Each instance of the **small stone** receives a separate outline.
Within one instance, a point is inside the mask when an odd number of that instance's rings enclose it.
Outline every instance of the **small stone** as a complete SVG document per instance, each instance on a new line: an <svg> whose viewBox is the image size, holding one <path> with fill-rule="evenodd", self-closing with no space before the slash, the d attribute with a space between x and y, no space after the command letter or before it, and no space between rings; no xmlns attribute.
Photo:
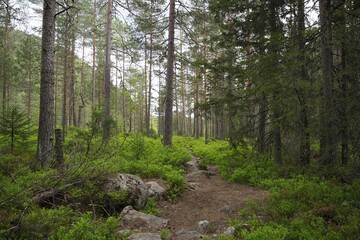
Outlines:
<svg viewBox="0 0 360 240"><path fill-rule="evenodd" d="M230 206L228 205L226 205L219 209L220 212L224 212L229 214L232 213L232 210Z"/></svg>
<svg viewBox="0 0 360 240"><path fill-rule="evenodd" d="M207 232L208 234L210 229L210 225L209 221L205 220L201 221L198 224L197 230L201 233L207 234Z"/></svg>
<svg viewBox="0 0 360 240"><path fill-rule="evenodd" d="M158 183L154 181L150 181L145 184L148 188L149 195L150 197L154 197L158 200L160 200L164 195L166 191L163 187L161 187Z"/></svg>
<svg viewBox="0 0 360 240"><path fill-rule="evenodd" d="M225 236L231 236L235 234L235 228L233 225L232 227L228 227L224 233Z"/></svg>
<svg viewBox="0 0 360 240"><path fill-rule="evenodd" d="M188 182L187 187L189 190L196 190L198 187L199 183L193 182Z"/></svg>

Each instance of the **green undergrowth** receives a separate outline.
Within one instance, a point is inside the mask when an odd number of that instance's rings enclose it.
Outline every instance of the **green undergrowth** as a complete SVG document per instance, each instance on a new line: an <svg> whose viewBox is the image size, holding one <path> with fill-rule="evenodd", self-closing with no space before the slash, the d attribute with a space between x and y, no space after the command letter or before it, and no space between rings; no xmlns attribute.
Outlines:
<svg viewBox="0 0 360 240"><path fill-rule="evenodd" d="M0 239L125 239L127 235L117 235L116 231L121 225L120 212L128 193L123 191L104 191L103 187L107 176L118 173L128 173L137 175L144 179L158 178L167 182L167 195L168 200L174 200L184 191L186 184L184 177L184 163L190 160L191 156L184 148L175 146L172 148L164 147L159 139L147 138L139 134L116 134L107 144L103 143L100 132L92 132L88 129L69 129L64 146L64 165L58 169L51 167L47 170L43 170L35 160L34 147L20 150L16 149L11 152L1 148L0 167ZM150 199L144 210L146 212L157 214L156 203L155 199ZM35 200L42 194L48 195L40 201Z"/></svg>
<svg viewBox="0 0 360 240"><path fill-rule="evenodd" d="M204 139L182 138L175 138L176 143L188 148L201 158L202 164L212 164L218 166L221 174L228 181L255 186L269 190L269 196L262 202L249 201L246 208L241 211L238 218L229 221L229 225L234 226L236 230L234 238L222 236L217 239L239 239L254 240L269 239L276 240L284 239L289 240L306 239L357 239L360 235L360 180L352 168L339 167L332 169L328 169L317 166L310 166L306 168L293 166L277 166L270 157L258 153L249 146L242 146L235 150L230 148L227 141L212 140L205 146Z"/></svg>

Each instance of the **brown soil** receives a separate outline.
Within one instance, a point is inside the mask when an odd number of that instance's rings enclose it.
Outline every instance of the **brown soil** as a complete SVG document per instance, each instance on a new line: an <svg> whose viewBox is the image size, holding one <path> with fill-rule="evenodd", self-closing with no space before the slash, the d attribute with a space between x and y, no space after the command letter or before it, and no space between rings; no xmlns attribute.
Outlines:
<svg viewBox="0 0 360 240"><path fill-rule="evenodd" d="M267 191L244 185L225 182L218 174L216 174L208 177L202 176L196 183L196 188L183 193L175 203L171 203L166 201L161 201L158 206L160 210L160 217L162 217L169 220L169 229L174 233L183 229L190 230L196 228L199 221L206 220L210 221L211 230L215 233L222 233L226 230L228 219L237 217L238 211L245 207L247 200L262 200L269 195Z"/></svg>

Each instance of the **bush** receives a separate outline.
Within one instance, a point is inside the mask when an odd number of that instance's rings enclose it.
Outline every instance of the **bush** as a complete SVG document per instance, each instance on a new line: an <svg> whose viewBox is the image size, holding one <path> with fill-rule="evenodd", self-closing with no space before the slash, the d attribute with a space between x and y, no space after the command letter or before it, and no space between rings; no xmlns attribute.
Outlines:
<svg viewBox="0 0 360 240"><path fill-rule="evenodd" d="M50 239L58 239L71 240L76 239L99 240L106 240L125 239L126 236L117 236L115 230L120 226L120 219L113 217L108 218L104 221L101 219L97 219L92 217L92 213L89 212L79 217L73 224L66 226L62 226L55 230L54 234L51 234Z"/></svg>

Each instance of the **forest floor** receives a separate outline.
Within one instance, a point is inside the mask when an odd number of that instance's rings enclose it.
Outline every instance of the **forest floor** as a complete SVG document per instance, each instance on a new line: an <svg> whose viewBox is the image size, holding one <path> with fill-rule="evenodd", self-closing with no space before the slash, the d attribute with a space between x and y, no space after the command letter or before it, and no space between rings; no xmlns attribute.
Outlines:
<svg viewBox="0 0 360 240"><path fill-rule="evenodd" d="M238 217L238 212L245 207L248 200L262 201L269 195L268 191L241 184L231 183L224 181L219 175L215 167L208 166L208 170L212 169L212 175L207 175L203 174L196 178L196 181L188 182L191 187L186 191L173 203L166 201L159 202L158 207L160 211L160 217L169 219L169 228L171 232L175 233L181 230L195 230L199 222L205 220L209 221L211 233L220 234L226 231L228 220ZM192 162L198 163L198 160L194 154Z"/></svg>

